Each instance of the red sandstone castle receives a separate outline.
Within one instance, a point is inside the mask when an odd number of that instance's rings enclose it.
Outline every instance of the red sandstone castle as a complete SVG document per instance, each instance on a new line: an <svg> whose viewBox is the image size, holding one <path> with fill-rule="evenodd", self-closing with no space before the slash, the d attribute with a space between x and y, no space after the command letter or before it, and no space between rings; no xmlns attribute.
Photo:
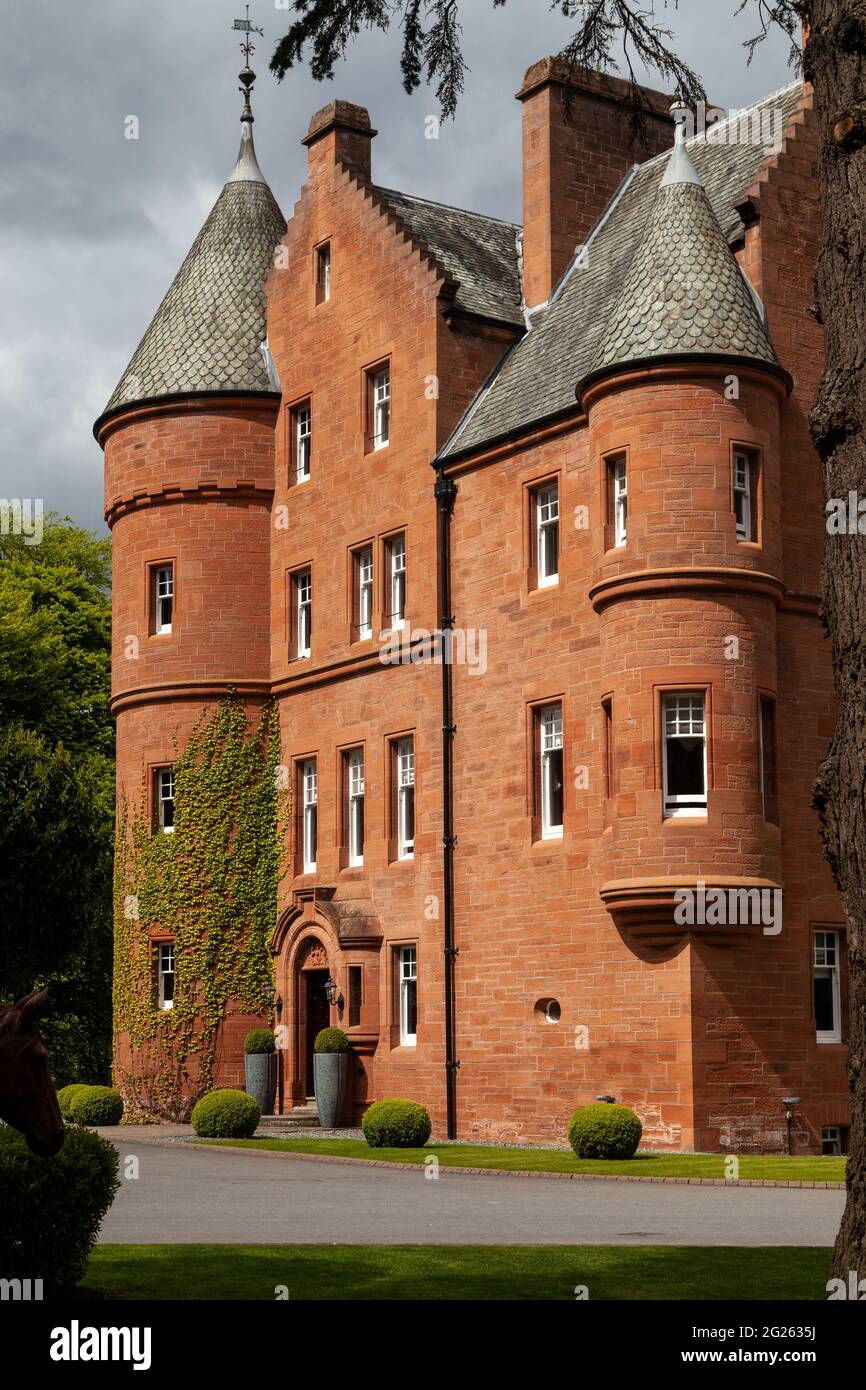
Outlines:
<svg viewBox="0 0 866 1390"><path fill-rule="evenodd" d="M275 1019L230 1015L220 1032L217 1083L243 1085L242 1034L255 1023L283 1024L281 1107L303 1106L310 1092L312 1038L327 1021L345 1028L353 1047L352 1118L372 1099L407 1095L429 1106L439 1135L562 1140L572 1110L605 1094L636 1108L648 1147L713 1150L781 1147L786 1097L794 1095L797 1146L830 1153L846 1147L844 922L810 807L812 783L832 729L832 679L817 602L824 523L821 473L805 424L822 366L822 336L809 307L819 225L813 114L799 83L676 147L668 98L648 91L647 145L635 146L617 79L576 77L569 109L564 70L548 59L530 68L522 85L524 227L377 186L371 174L372 127L366 110L337 100L315 114L305 137L310 172L287 225L256 161L247 100L238 163L98 423L114 547L114 679L119 791L133 798L145 777L155 835L172 829L172 758L203 710L234 688L253 717L273 698L293 793L290 872L274 926ZM173 941L154 935L152 1009L172 1004ZM126 635L139 635L138 660L126 660Z"/></svg>

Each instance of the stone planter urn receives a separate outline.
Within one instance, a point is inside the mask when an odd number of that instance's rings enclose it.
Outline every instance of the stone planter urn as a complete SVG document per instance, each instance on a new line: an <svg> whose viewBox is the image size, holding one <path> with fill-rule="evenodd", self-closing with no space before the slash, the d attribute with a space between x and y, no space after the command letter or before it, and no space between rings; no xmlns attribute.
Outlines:
<svg viewBox="0 0 866 1390"><path fill-rule="evenodd" d="M276 1094L277 1078L277 1057L274 1048L274 1035L267 1030L253 1030L247 1037L245 1044L245 1091L258 1102L262 1116L273 1114Z"/></svg>
<svg viewBox="0 0 866 1390"><path fill-rule="evenodd" d="M315 1040L313 1064L314 1088L320 1127L326 1129L339 1127L348 1090L350 1061L349 1043L345 1033L338 1029L328 1028L321 1031Z"/></svg>

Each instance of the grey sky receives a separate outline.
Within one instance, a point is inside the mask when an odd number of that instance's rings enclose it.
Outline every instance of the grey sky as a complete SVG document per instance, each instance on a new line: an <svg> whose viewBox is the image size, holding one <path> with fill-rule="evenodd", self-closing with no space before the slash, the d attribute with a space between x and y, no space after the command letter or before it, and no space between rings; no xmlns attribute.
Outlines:
<svg viewBox="0 0 866 1390"><path fill-rule="evenodd" d="M238 0L78 0L31 0L13 7L6 1L0 86L0 304L0 497L43 497L44 505L102 531L102 455L90 431L231 169L238 149L240 104L236 76L242 63L231 21L245 12ZM443 124L438 141L425 139L425 117L437 109L431 92L406 97L399 83L399 35L364 35L339 67L335 83L317 84L301 69L278 84L268 71L270 53L289 22L282 0L253 0L251 18L266 31L255 56L255 136L259 161L287 218L304 177L306 152L299 143L312 112L336 95L366 106L379 133L373 147L374 178L380 184L520 221L520 108L513 96L529 63L562 47L572 26L544 0L513 0L495 12L489 0L462 0L465 54L471 69L456 123ZM763 44L749 69L741 44L755 30L754 10L736 16L737 0L672 0L653 0L689 62L701 73L712 100L725 107L743 105L791 80L781 35ZM124 138L125 120L133 114L141 124L138 141Z"/></svg>

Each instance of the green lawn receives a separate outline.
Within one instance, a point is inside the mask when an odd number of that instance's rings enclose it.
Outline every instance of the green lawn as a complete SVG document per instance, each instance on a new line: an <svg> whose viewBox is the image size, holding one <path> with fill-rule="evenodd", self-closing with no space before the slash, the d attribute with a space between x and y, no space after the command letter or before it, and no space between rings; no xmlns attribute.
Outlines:
<svg viewBox="0 0 866 1390"><path fill-rule="evenodd" d="M289 1153L320 1153L338 1156L421 1164L433 1153L443 1167L448 1166L562 1172L606 1173L649 1176L725 1178L725 1156L704 1154L639 1155L628 1161L580 1160L571 1151L525 1148L506 1148L471 1145L432 1145L422 1149L371 1149L363 1139L314 1139L268 1138L244 1140L192 1140L188 1142L273 1150ZM845 1158L816 1156L748 1156L739 1158L739 1178L759 1179L845 1182Z"/></svg>
<svg viewBox="0 0 866 1390"><path fill-rule="evenodd" d="M94 1250L83 1286L108 1299L177 1300L274 1300L278 1286L286 1286L291 1300L575 1300L577 1286L586 1286L590 1300L825 1300L831 1251L823 1249L783 1248L378 1246L101 1245Z"/></svg>

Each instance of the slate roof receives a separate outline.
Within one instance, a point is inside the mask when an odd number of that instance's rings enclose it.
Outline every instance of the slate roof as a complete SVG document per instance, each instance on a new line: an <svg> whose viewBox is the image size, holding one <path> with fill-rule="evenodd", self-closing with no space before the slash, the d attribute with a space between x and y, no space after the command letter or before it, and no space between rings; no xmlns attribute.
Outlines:
<svg viewBox="0 0 866 1390"><path fill-rule="evenodd" d="M256 163L251 137L242 141L237 167L225 185L131 359L102 415L138 401L200 391L265 392L274 390L260 347L266 336L264 279L272 263L274 249L286 230L286 222Z"/></svg>
<svg viewBox="0 0 866 1390"><path fill-rule="evenodd" d="M584 255L566 271L545 309L533 316L531 329L510 349L439 455L449 458L575 408L575 387L592 369L635 255L640 249L669 157L667 152L631 170L588 241ZM734 205L760 171L767 152L760 143L708 143L702 135L685 142L727 245L737 242L745 230ZM747 124L755 132L761 114L781 108L783 126L787 125L803 92L799 80L740 113L738 135Z"/></svg>
<svg viewBox="0 0 866 1390"><path fill-rule="evenodd" d="M754 301L700 182L682 181L661 187L649 221L628 271L592 363L591 373L616 365L667 356L717 354L775 362L776 358Z"/></svg>
<svg viewBox="0 0 866 1390"><path fill-rule="evenodd" d="M389 205L415 238L426 246L440 264L458 283L455 306L474 316L525 327L518 245L520 226L481 214L455 208L388 189L377 187L373 190Z"/></svg>

